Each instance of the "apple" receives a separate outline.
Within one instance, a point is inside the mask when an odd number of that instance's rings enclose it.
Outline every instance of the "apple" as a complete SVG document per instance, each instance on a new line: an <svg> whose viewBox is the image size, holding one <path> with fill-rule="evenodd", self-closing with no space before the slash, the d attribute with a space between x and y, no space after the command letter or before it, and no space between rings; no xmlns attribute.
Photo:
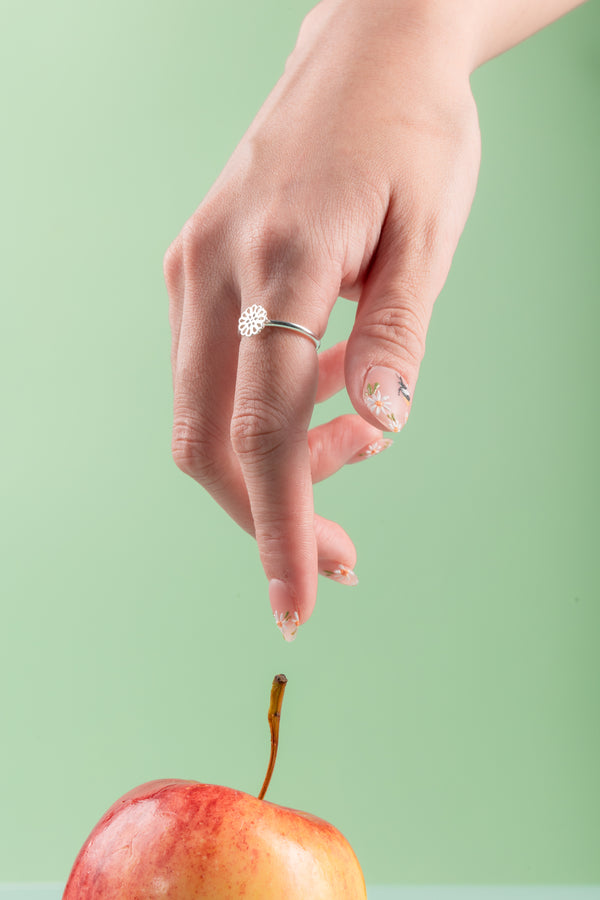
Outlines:
<svg viewBox="0 0 600 900"><path fill-rule="evenodd" d="M277 751L281 704L287 679L279 674L273 681L269 718L271 733L271 759L259 798L227 787L177 779L153 781L133 789L116 802L94 827L75 861L62 900L255 900L366 900L366 888L360 865L349 843L337 829L317 816L276 805L263 799L273 770Z"/></svg>
<svg viewBox="0 0 600 900"><path fill-rule="evenodd" d="M62 900L205 900L234 900L363 900L367 895L360 866L348 842L335 827L309 814L288 809L226 787L181 780L164 780L147 783L122 796L105 814L90 835L76 860Z"/></svg>

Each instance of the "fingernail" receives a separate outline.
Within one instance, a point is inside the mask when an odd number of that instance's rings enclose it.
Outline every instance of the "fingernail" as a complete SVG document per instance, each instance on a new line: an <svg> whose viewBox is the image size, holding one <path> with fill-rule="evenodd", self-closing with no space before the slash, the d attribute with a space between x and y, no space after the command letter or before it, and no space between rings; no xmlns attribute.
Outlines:
<svg viewBox="0 0 600 900"><path fill-rule="evenodd" d="M358 584L358 579L355 573L350 567L339 563L328 561L319 561L319 573L341 584L353 586Z"/></svg>
<svg viewBox="0 0 600 900"><path fill-rule="evenodd" d="M269 597L276 624L287 642L291 642L295 639L300 622L298 612L294 608L293 600L290 589L286 583L278 579L271 579L269 582Z"/></svg>
<svg viewBox="0 0 600 900"><path fill-rule="evenodd" d="M370 443L364 447L353 457L349 460L349 464L355 463L367 458L378 454L382 452L393 444L393 440L389 439L379 439Z"/></svg>
<svg viewBox="0 0 600 900"><path fill-rule="evenodd" d="M376 366L369 369L365 380L364 399L368 409L377 419L384 430L399 432L405 424L409 414L411 399L407 384L399 373L387 367Z"/></svg>

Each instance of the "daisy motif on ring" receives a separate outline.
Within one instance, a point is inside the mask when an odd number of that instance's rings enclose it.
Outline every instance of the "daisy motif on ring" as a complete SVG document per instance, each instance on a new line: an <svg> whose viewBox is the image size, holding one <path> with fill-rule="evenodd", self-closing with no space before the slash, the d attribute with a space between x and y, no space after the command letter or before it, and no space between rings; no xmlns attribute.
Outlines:
<svg viewBox="0 0 600 900"><path fill-rule="evenodd" d="M240 317L238 323L238 330L241 336L251 336L260 333L268 322L269 318L265 308L258 304L253 304L244 311Z"/></svg>

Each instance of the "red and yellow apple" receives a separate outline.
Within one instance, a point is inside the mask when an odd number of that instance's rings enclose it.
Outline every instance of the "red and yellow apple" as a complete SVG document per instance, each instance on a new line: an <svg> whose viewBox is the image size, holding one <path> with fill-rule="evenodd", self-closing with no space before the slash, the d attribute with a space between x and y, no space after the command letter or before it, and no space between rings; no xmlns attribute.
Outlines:
<svg viewBox="0 0 600 900"><path fill-rule="evenodd" d="M62 900L255 900L366 900L365 882L357 858L343 835L330 824L310 814L269 803L263 799L274 765L277 748L279 719L285 676L275 676L269 713L272 739L271 759L260 798L226 787L181 780L159 780L137 787L118 800L96 825L75 860Z"/></svg>

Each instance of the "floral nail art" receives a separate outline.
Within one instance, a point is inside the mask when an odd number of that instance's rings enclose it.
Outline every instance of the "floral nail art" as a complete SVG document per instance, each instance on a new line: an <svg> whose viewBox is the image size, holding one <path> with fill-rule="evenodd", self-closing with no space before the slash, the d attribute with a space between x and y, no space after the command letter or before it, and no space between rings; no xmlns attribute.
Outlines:
<svg viewBox="0 0 600 900"><path fill-rule="evenodd" d="M366 402L370 412L378 416L385 415L389 416L391 412L390 400L389 396L382 395L380 383L376 382L373 384L367 384L366 391Z"/></svg>
<svg viewBox="0 0 600 900"><path fill-rule="evenodd" d="M382 394L380 384L376 382L373 384L367 384L365 399L369 410L371 412L379 418L387 420L386 424L387 430L398 433L402 426L398 421L391 408L390 401L390 397Z"/></svg>
<svg viewBox="0 0 600 900"><path fill-rule="evenodd" d="M400 431L407 419L410 406L410 394L407 386L401 376L391 370L384 367L373 367L369 372L379 377L367 380L364 397L368 410L381 421L383 428L396 433Z"/></svg>
<svg viewBox="0 0 600 900"><path fill-rule="evenodd" d="M358 578L351 568L342 564L338 564L334 567L320 569L321 573L326 576L339 583L353 586L358 584Z"/></svg>
<svg viewBox="0 0 600 900"><path fill-rule="evenodd" d="M275 611L274 616L276 625L280 629L285 640L289 642L293 641L295 639L300 622L298 611L286 611L282 613Z"/></svg>
<svg viewBox="0 0 600 900"><path fill-rule="evenodd" d="M382 452L393 444L392 439L380 439L373 442L366 446L363 450L359 452L358 456L364 458L376 455Z"/></svg>

